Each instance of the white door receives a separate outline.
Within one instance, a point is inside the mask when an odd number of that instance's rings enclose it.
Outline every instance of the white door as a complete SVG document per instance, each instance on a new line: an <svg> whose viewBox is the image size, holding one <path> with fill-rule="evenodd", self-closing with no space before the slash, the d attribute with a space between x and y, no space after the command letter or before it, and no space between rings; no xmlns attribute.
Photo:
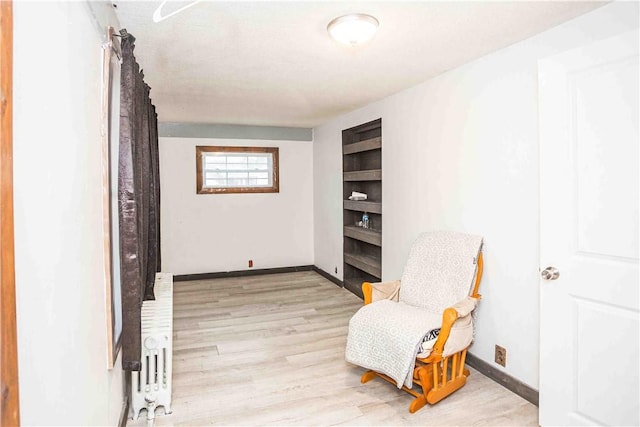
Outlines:
<svg viewBox="0 0 640 427"><path fill-rule="evenodd" d="M640 425L639 366L639 236L638 215L639 193L639 90L638 31L633 31L539 61L540 131L541 274L540 289L540 425ZM553 272L545 267L555 267L560 275L554 280Z"/></svg>

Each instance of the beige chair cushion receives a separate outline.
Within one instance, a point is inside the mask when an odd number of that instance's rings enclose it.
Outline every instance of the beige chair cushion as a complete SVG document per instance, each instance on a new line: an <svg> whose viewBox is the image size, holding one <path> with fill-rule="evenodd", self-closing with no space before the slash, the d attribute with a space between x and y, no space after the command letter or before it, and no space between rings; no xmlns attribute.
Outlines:
<svg viewBox="0 0 640 427"><path fill-rule="evenodd" d="M455 322L451 330L443 351L442 356L445 357L460 351L468 347L472 343L474 332L472 314L468 314L460 318ZM417 357L422 358L428 357L431 353L432 348L435 343L434 339L430 346L422 344Z"/></svg>
<svg viewBox="0 0 640 427"><path fill-rule="evenodd" d="M399 301L400 280L395 281L371 283L372 295L371 302L373 302L385 299L390 300L397 302Z"/></svg>

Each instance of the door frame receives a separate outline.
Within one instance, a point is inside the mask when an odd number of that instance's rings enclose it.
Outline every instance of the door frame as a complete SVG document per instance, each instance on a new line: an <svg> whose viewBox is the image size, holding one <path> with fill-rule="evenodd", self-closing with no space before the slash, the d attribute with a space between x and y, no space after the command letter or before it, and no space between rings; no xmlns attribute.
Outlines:
<svg viewBox="0 0 640 427"><path fill-rule="evenodd" d="M14 231L13 186L12 96L13 42L13 1L0 1L0 243L0 350L0 365L1 401L0 424L10 426L19 425L19 399L16 319L15 292Z"/></svg>

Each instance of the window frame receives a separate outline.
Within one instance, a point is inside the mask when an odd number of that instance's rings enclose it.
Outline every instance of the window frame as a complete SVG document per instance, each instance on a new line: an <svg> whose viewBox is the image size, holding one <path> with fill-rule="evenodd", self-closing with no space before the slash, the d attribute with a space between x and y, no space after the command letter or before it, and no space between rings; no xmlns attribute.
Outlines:
<svg viewBox="0 0 640 427"><path fill-rule="evenodd" d="M279 147L273 147L214 146L196 146L196 190L197 194L223 194L246 193L279 193ZM203 161L206 153L213 153L211 152L226 153L241 153L272 154L272 168L271 175L272 185L267 187L254 187L250 186L240 187L205 187Z"/></svg>

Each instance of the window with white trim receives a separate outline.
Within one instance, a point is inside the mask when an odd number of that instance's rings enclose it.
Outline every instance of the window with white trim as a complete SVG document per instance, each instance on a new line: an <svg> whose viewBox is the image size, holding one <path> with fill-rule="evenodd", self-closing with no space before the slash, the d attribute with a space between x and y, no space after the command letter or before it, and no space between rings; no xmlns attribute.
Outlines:
<svg viewBox="0 0 640 427"><path fill-rule="evenodd" d="M256 193L279 192L278 147L233 147L211 146L196 146L197 194L242 193Z"/></svg>

